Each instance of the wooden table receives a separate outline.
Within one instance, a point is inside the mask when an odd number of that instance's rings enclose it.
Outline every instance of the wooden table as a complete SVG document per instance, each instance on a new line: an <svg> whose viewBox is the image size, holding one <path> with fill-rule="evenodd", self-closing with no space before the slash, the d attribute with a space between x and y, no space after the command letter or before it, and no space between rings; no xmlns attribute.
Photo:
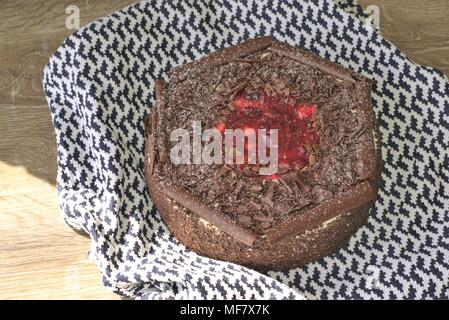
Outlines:
<svg viewBox="0 0 449 320"><path fill-rule="evenodd" d="M30 1L0 0L0 217L0 299L52 299L59 298L84 299L88 298L103 299L115 299L119 297L102 287L100 273L88 259L86 253L89 247L89 240L73 232L63 224L56 202L55 179L56 173L55 140L49 112L42 88L42 71L50 56L60 44L72 31L65 27L66 7L73 3L80 8L81 26L136 1L132 0L87 1L35 0ZM358 0L363 6L376 5L380 8L380 22L382 34L417 62L436 67L449 75L449 0Z"/></svg>

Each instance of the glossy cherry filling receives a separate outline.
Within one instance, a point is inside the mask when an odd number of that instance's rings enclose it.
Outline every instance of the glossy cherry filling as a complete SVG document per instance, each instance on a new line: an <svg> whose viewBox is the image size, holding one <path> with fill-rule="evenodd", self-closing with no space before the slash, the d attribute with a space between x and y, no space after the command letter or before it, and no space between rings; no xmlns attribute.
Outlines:
<svg viewBox="0 0 449 320"><path fill-rule="evenodd" d="M236 95L233 101L233 105L234 109L228 117L222 122L216 124L216 128L222 133L227 129L242 129L244 133L248 129L254 129L257 135L257 129L267 129L267 135L270 129L278 129L278 174L284 174L290 171L299 170L303 168L309 164L309 146L318 143L319 139L312 125L313 114L317 111L316 105L297 103L298 97L291 95L287 95L283 93L268 94L265 90L261 89L254 92L247 92L243 91ZM248 164L248 149L257 147L258 142L256 138L256 145L250 145L245 140L245 160L244 164L234 165L236 169L242 170L246 173L255 172L257 170L244 170L246 168L253 169L258 167L258 164ZM276 175L270 178L276 178Z"/></svg>

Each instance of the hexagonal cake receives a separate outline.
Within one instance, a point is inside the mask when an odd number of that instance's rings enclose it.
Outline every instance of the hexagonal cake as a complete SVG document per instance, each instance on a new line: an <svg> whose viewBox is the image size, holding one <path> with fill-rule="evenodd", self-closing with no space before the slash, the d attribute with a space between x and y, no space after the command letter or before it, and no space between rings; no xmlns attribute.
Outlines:
<svg viewBox="0 0 449 320"><path fill-rule="evenodd" d="M287 269L305 264L332 253L345 244L367 218L369 210L376 196L380 167L380 138L371 104L371 82L366 78L336 64L300 49L265 38L257 38L208 55L196 61L174 68L170 73L167 81L156 80L156 101L145 121L146 150L145 154L147 182L151 197L161 216L174 236L187 247L201 255L236 263L264 271Z"/></svg>

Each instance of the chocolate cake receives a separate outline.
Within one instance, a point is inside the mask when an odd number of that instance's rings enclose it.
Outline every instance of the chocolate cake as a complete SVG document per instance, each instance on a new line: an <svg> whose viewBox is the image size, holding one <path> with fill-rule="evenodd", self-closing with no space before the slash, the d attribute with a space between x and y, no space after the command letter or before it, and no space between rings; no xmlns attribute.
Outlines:
<svg viewBox="0 0 449 320"><path fill-rule="evenodd" d="M146 158L146 178L152 200L169 229L185 246L202 255L243 265L262 271L287 269L303 265L336 251L364 224L377 193L380 168L380 137L371 106L371 80L301 49L264 38L257 38L208 55L201 59L175 68L169 73L168 82L156 80L156 101L145 121ZM277 132L276 148L271 141L270 155L277 153L275 173L261 175L261 156L257 153L256 162L249 160L249 150L254 147L249 138L243 143L245 154L237 161L238 152L229 159L208 164L201 162L194 145L196 130L192 123L200 123L202 128L212 128L219 134L233 130L247 131L264 129L270 132L269 139L276 137L272 128ZM173 148L178 142L171 137L177 129L185 129L193 145L182 163L173 161ZM231 148L223 143L223 150L232 152L237 149L233 139ZM196 146L205 151L207 142L204 137ZM210 155L215 158L218 149L214 149ZM257 136L256 144L261 145L261 136Z"/></svg>

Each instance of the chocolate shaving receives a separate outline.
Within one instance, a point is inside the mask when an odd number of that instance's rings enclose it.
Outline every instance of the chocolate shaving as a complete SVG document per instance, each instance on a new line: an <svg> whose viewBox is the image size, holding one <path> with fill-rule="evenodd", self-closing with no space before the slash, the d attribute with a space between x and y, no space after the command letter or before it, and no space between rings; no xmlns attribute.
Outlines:
<svg viewBox="0 0 449 320"><path fill-rule="evenodd" d="M236 183L238 184L237 185L234 191L235 198L238 199L238 195L239 197L241 190L242 192L243 185L244 184L240 181Z"/></svg>
<svg viewBox="0 0 449 320"><path fill-rule="evenodd" d="M294 180L297 186L302 193L307 193L309 191L309 187L303 182L301 178L296 175L295 174Z"/></svg>
<svg viewBox="0 0 449 320"><path fill-rule="evenodd" d="M270 222L270 223L274 221L275 220L271 217L264 216L258 215L254 216L253 215L253 219L260 222Z"/></svg>
<svg viewBox="0 0 449 320"><path fill-rule="evenodd" d="M219 77L216 82L211 91L214 92L215 92L218 86L221 82L223 77L223 73L222 71L219 75ZM222 101L218 102L221 103L221 102Z"/></svg>
<svg viewBox="0 0 449 320"><path fill-rule="evenodd" d="M283 187L290 193L293 193L292 189L290 188L288 184L283 178L279 178L278 180Z"/></svg>
<svg viewBox="0 0 449 320"><path fill-rule="evenodd" d="M309 166L312 167L317 163L317 160L315 155L311 153L310 155L309 153Z"/></svg>
<svg viewBox="0 0 449 320"><path fill-rule="evenodd" d="M247 215L242 215L242 214L238 216L238 222L242 225L246 227L249 227L251 225L252 221L251 217Z"/></svg>
<svg viewBox="0 0 449 320"><path fill-rule="evenodd" d="M221 168L217 170L215 174L215 178L217 179L223 176L227 171L227 170L223 165Z"/></svg>
<svg viewBox="0 0 449 320"><path fill-rule="evenodd" d="M262 190L262 186L257 184L253 185L251 185L248 189L248 191L253 192L260 192Z"/></svg>
<svg viewBox="0 0 449 320"><path fill-rule="evenodd" d="M252 246L258 235L254 232L227 220L217 211L203 204L202 201L193 195L176 186L161 185L161 191L167 196L184 207L188 209L211 224L215 226L236 240L243 243L248 246Z"/></svg>
<svg viewBox="0 0 449 320"><path fill-rule="evenodd" d="M237 207L235 211L239 214L243 214L246 213L247 209L246 211L246 206L242 205L241 205L237 206Z"/></svg>
<svg viewBox="0 0 449 320"><path fill-rule="evenodd" d="M262 203L271 208L272 208L274 204L272 200L274 193L274 185L272 184L270 184L266 193L262 198L261 201Z"/></svg>
<svg viewBox="0 0 449 320"><path fill-rule="evenodd" d="M361 126L361 127L351 133L350 138L353 140L358 140L363 133L365 132L365 128Z"/></svg>
<svg viewBox="0 0 449 320"><path fill-rule="evenodd" d="M306 206L307 204L305 201L304 203L298 204L293 205L288 211L287 213L289 214L291 213L299 210Z"/></svg>
<svg viewBox="0 0 449 320"><path fill-rule="evenodd" d="M257 203L252 200L251 199L248 203L249 206L253 208L253 209L258 211L262 209L262 206L261 205Z"/></svg>

